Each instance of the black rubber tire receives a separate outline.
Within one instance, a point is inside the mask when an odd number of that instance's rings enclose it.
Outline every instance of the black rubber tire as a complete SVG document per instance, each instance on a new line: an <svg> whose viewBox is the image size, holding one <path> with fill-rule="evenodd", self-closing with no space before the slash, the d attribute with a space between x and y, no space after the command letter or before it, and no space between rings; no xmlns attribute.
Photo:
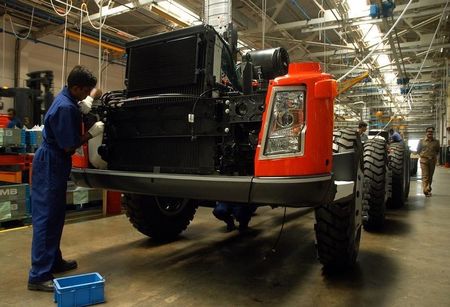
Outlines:
<svg viewBox="0 0 450 307"><path fill-rule="evenodd" d="M123 203L130 221L135 228L142 233L152 238L157 241L167 242L173 240L183 231L184 231L193 219L197 208L196 204L193 200L187 199L168 197L161 197L150 195L124 194Z"/></svg>
<svg viewBox="0 0 450 307"><path fill-rule="evenodd" d="M326 270L340 270L346 268L355 264L359 249L361 234L361 218L362 208L356 208L358 199L363 197L362 186L364 179L362 167L361 163L362 159L362 145L358 135L352 130L346 129L334 132L333 150L336 152L353 151L357 152L355 181L353 197L345 202L325 204L315 209L316 222L315 227L318 258Z"/></svg>
<svg viewBox="0 0 450 307"><path fill-rule="evenodd" d="M417 176L418 166L418 159L416 158L411 158L410 161L410 176Z"/></svg>
<svg viewBox="0 0 450 307"><path fill-rule="evenodd" d="M406 181L404 195L405 201L407 201L409 197L410 188L411 176L410 172L411 166L411 160L410 155L411 157L411 151L410 151L408 146L405 143L405 162L406 162L405 166L405 170L404 174Z"/></svg>
<svg viewBox="0 0 450 307"><path fill-rule="evenodd" d="M390 208L400 208L405 205L407 199L409 194L410 184L410 174L409 163L410 157L409 150L402 141L397 143L390 143L389 161L388 165L392 172L392 194L390 199L388 199L387 206Z"/></svg>
<svg viewBox="0 0 450 307"><path fill-rule="evenodd" d="M386 192L387 184L386 180L387 172L387 150L386 141L383 139L371 139L364 144L364 153L363 157L364 163L364 175L368 183L368 204L363 209L363 226L365 230L378 230L382 228L384 224L385 218L386 200L387 202Z"/></svg>
<svg viewBox="0 0 450 307"><path fill-rule="evenodd" d="M357 146L357 142L361 143L360 140L359 136L354 130L348 129L340 129L342 130L337 130L333 131L333 152L337 153L344 152L355 151L355 146Z"/></svg>

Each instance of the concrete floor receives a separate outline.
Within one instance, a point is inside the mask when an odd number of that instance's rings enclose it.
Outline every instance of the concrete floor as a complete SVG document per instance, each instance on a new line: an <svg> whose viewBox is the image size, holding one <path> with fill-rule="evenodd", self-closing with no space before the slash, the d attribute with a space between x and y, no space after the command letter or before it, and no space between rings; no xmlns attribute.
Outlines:
<svg viewBox="0 0 450 307"><path fill-rule="evenodd" d="M78 260L79 268L70 275L97 271L106 278L105 289L107 305L116 306L355 306L450 306L450 169L438 168L432 198L426 198L420 194L420 182L412 182L409 204L403 209L389 212L385 231L381 233L363 233L358 263L355 269L340 276L325 275L316 257L314 245L313 214L310 210L287 210L287 221L275 252L271 251L278 235L283 217L283 209L260 208L251 223L253 231L245 236L234 232L225 234L223 225L212 216L210 208L200 208L193 222L176 242L163 245L156 244L132 228L124 215L70 224L65 227L62 246L65 257ZM26 290L31 234L31 227L0 233L0 269L2 280L0 287L0 306L53 306L52 294Z"/></svg>

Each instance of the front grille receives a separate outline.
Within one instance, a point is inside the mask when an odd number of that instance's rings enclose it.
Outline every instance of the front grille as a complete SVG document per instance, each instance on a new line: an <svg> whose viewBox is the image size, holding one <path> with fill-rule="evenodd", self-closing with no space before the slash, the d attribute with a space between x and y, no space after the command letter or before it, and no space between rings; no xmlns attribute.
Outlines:
<svg viewBox="0 0 450 307"><path fill-rule="evenodd" d="M197 98L191 97L148 97L142 99L126 100L122 107L110 110L106 134L107 138L109 169L178 173L212 173L215 169L214 163L216 146L216 137L221 134L217 131L222 131L221 124L216 115L215 99L205 99L199 100L195 108L196 119L194 124L188 123L188 115L192 110Z"/></svg>
<svg viewBox="0 0 450 307"><path fill-rule="evenodd" d="M210 174L214 172L214 154L215 142L213 137L203 137L192 140L188 137L161 138L143 138L125 139L114 142L110 148L110 154L111 162L108 168L116 170L144 171L168 173L177 173Z"/></svg>
<svg viewBox="0 0 450 307"><path fill-rule="evenodd" d="M176 93L198 95L214 87L213 69L215 41L218 37L213 28L206 26L199 26L191 28L184 29L131 42L127 47L128 62L127 67L127 96L132 97L166 93Z"/></svg>

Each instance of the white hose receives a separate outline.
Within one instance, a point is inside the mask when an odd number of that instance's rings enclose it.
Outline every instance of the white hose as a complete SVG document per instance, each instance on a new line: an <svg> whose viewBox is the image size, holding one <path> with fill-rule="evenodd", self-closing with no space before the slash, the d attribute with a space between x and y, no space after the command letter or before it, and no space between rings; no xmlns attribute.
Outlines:
<svg viewBox="0 0 450 307"><path fill-rule="evenodd" d="M65 79L66 61L66 57L67 31L67 26L68 18L66 14L65 19L64 34L63 53L62 67L61 78L61 89L63 89L65 84Z"/></svg>
<svg viewBox="0 0 450 307"><path fill-rule="evenodd" d="M79 42L78 59L78 65L82 64L81 63L81 56L82 38L82 33L83 21L82 23L83 16L83 12L84 11L80 10L80 27L79 38Z"/></svg>
<svg viewBox="0 0 450 307"><path fill-rule="evenodd" d="M63 14L59 13L56 7L53 2L53 0L50 0L50 2L54 10L57 14L58 15L62 17L66 17L70 12L73 6L72 0L70 0L70 6L69 4L69 0L67 0L65 4L66 4L66 12Z"/></svg>
<svg viewBox="0 0 450 307"><path fill-rule="evenodd" d="M86 3L84 3L81 5L81 9L85 8L85 10L88 20L90 24L94 29L99 30L103 27L106 21L106 15L103 21L101 20L102 18L101 14L102 8L103 0L101 0L97 6L99 7L100 17L99 22L100 26L98 26L94 25L94 24L90 18L90 13L89 15L88 9ZM109 0L107 6L109 10L110 5L111 7L112 0Z"/></svg>
<svg viewBox="0 0 450 307"><path fill-rule="evenodd" d="M6 14L3 16L7 15L9 17L10 23L12 30L13 33L16 38L20 40L24 40L28 39L31 33L32 26L33 24L34 14L34 10L35 8L33 6L32 12L30 25L28 31L28 33L23 37L17 34L14 28L13 22L11 16ZM5 32L4 30L3 32Z"/></svg>
<svg viewBox="0 0 450 307"><path fill-rule="evenodd" d="M266 19L267 1L268 0L263 0L263 2L262 7L263 5L262 12L262 49L266 48L265 47L265 37Z"/></svg>
<svg viewBox="0 0 450 307"><path fill-rule="evenodd" d="M2 35L2 74L2 86L6 85L5 84L5 59L6 41L6 31L5 27L6 19L6 14L4 14L3 17L3 21L2 25L4 29L3 28Z"/></svg>

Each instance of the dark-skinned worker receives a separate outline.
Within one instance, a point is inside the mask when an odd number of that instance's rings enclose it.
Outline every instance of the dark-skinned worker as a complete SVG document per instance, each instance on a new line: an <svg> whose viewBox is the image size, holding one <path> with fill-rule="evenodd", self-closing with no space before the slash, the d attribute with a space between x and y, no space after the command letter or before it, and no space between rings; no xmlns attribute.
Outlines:
<svg viewBox="0 0 450 307"><path fill-rule="evenodd" d="M10 120L7 125L7 128L17 128L22 129L23 127L23 125L19 118L17 117L15 109L11 108L10 107L7 111Z"/></svg>
<svg viewBox="0 0 450 307"><path fill-rule="evenodd" d="M399 133L392 128L389 131L389 139L391 143L398 142L402 142L403 140L403 139Z"/></svg>
<svg viewBox="0 0 450 307"><path fill-rule="evenodd" d="M226 231L230 232L237 228L236 227L234 222L235 220L239 222L239 226L238 227L239 231L244 231L248 229L248 225L251 219L252 215L256 210L257 208L255 205L236 203L220 202L218 201L213 211L214 216L219 220L223 220L226 224Z"/></svg>
<svg viewBox="0 0 450 307"><path fill-rule="evenodd" d="M434 138L434 128L429 126L426 130L426 134L425 138L421 139L418 144L417 153L420 157L420 164L422 172L422 182L423 192L426 197L431 197L432 195L431 191L432 191L431 185L433 180L433 177L437 160L437 156L440 151L440 142Z"/></svg>
<svg viewBox="0 0 450 307"><path fill-rule="evenodd" d="M366 133L368 125L366 122L362 121L358 123L358 132L360 136L361 141L364 142L368 141L368 137Z"/></svg>
<svg viewBox="0 0 450 307"><path fill-rule="evenodd" d="M31 256L32 265L29 275L28 290L53 291L53 273L60 273L77 268L77 262L73 260L64 260L60 248L60 242L65 219L67 183L71 170L71 156L76 149L91 138L103 133L104 126L102 122L96 122L85 135L80 135L82 118L81 113L84 103L78 104L88 96L96 85L97 80L89 70L82 66L75 66L67 78L67 85L56 97L45 116L43 134L43 143L36 152L33 160L32 181L32 208L33 234Z"/></svg>

